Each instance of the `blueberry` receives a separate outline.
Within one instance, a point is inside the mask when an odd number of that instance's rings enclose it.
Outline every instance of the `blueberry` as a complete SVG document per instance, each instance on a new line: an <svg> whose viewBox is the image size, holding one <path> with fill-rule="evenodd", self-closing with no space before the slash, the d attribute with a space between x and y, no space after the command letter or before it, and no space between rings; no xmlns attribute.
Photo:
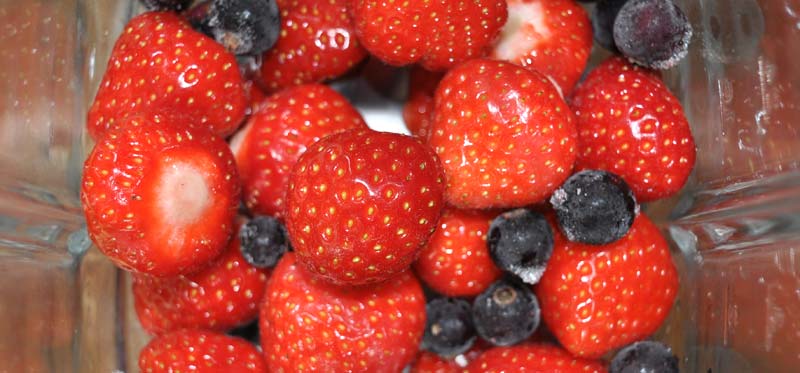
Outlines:
<svg viewBox="0 0 800 373"><path fill-rule="evenodd" d="M230 330L227 334L233 336L241 338L246 340L256 345L260 344L259 330L259 326L258 319L252 322Z"/></svg>
<svg viewBox="0 0 800 373"><path fill-rule="evenodd" d="M493 220L488 231L487 240L490 255L497 266L502 269L517 276L524 282L531 284L537 283L542 276L548 261L553 251L553 233L546 219L542 214L526 209L517 209L502 214Z"/></svg>
<svg viewBox="0 0 800 373"><path fill-rule="evenodd" d="M532 335L539 325L540 321L540 309L537 299L529 286L512 277L507 277L494 283L486 290L475 298L472 310L473 321L478 335L485 340L497 346L509 346L525 340Z"/></svg>
<svg viewBox="0 0 800 373"><path fill-rule="evenodd" d="M284 226L274 218L266 216L258 216L241 226L240 232L241 250L242 255L248 263L258 268L266 268L273 267L284 253L290 249L287 232Z"/></svg>
<svg viewBox="0 0 800 373"><path fill-rule="evenodd" d="M596 42L608 50L613 52L617 51L614 41L613 30L615 20L621 8L629 0L599 0L596 5L593 12L592 17L593 34Z"/></svg>
<svg viewBox="0 0 800 373"><path fill-rule="evenodd" d="M619 177L609 172L598 170L585 170L572 175L552 196L550 201L555 211L560 229L570 241L596 245L604 245L615 241L623 237L629 230L638 211L638 207L634 194L625 182Z"/></svg>
<svg viewBox="0 0 800 373"><path fill-rule="evenodd" d="M471 317L470 304L463 299L442 297L434 299L427 303L426 308L427 321L422 344L423 348L444 357L451 357L465 352L470 349L476 338L475 332Z"/></svg>
<svg viewBox="0 0 800 373"><path fill-rule="evenodd" d="M631 0L622 7L614 23L613 32L614 41L621 53L627 57L633 62L646 67L656 69L668 69L674 66L687 55L692 32L692 28L685 13L675 4L669 0Z"/></svg>
<svg viewBox="0 0 800 373"><path fill-rule="evenodd" d="M678 359L672 352L670 348L663 344L651 341L644 341L631 344L621 349L610 362L609 373L679 373Z"/></svg>
<svg viewBox="0 0 800 373"><path fill-rule="evenodd" d="M194 7L189 13L189 20L195 29L213 38L231 52L237 55L258 55L268 50L276 43L279 36L281 23L279 11L275 0L214 0L201 3Z"/></svg>
<svg viewBox="0 0 800 373"><path fill-rule="evenodd" d="M149 10L161 10L182 11L188 8L191 4L193 0L140 0L143 5Z"/></svg>

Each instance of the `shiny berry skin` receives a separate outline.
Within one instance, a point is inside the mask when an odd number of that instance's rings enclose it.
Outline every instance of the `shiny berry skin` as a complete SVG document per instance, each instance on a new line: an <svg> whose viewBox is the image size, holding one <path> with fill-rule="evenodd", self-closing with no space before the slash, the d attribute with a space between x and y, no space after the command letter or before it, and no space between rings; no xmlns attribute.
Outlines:
<svg viewBox="0 0 800 373"><path fill-rule="evenodd" d="M678 192L686 182L695 163L696 151L691 131L681 105L661 80L651 71L634 66L618 57L612 57L595 68L575 90L571 103L577 118L579 153L576 168L606 170L622 177L633 190L639 202L647 202L671 196Z"/></svg>
<svg viewBox="0 0 800 373"><path fill-rule="evenodd" d="M435 229L443 206L444 177L438 160L432 149L412 137L369 130L352 130L329 136L313 145L302 155L292 171L288 192L288 212L286 224L298 261L312 272L334 283L356 285L383 281L408 268L417 257L421 249Z"/></svg>
<svg viewBox="0 0 800 373"><path fill-rule="evenodd" d="M235 228L235 219L240 199L240 186L233 156L223 140L204 130L192 128L176 117L160 117L130 116L121 122L121 126L108 132L96 144L83 167L81 198L89 235L98 248L116 264L126 270L158 276L171 276L193 272L205 266L226 248Z"/></svg>
<svg viewBox="0 0 800 373"><path fill-rule="evenodd" d="M614 26L614 22L620 10L629 0L598 0L591 15L594 40L602 47L612 52L616 52L617 50L614 40L613 30Z"/></svg>
<svg viewBox="0 0 800 373"><path fill-rule="evenodd" d="M189 19L194 27L214 39L232 53L238 55L257 55L263 53L271 48L277 40L280 32L280 14L275 0L213 0L207 5L201 5L194 8L189 14Z"/></svg>
<svg viewBox="0 0 800 373"><path fill-rule="evenodd" d="M466 352L471 348L476 339L475 329L472 322L471 303L463 299L440 297L429 301L426 306L426 327L422 342L422 348L445 357L453 357Z"/></svg>
<svg viewBox="0 0 800 373"><path fill-rule="evenodd" d="M210 265L198 272L186 275L166 278L158 278L145 275L135 274L133 278L133 292L135 309L142 327L151 334L157 335L180 329L195 328L222 332L247 323L257 317L259 304L265 290L269 271L250 266L241 255L239 239L235 237L224 253Z"/></svg>
<svg viewBox="0 0 800 373"><path fill-rule="evenodd" d="M364 47L373 55L389 64L398 66L419 63L423 68L433 71L446 70L462 62L484 55L506 21L508 14L505 0L469 0L394 2L367 0L354 0L352 6L357 34Z"/></svg>
<svg viewBox="0 0 800 373"><path fill-rule="evenodd" d="M575 162L577 148L574 116L548 78L540 74L506 62L483 60L471 60L449 71L437 87L435 117L430 143L441 159L447 178L446 201L459 208L474 209L519 207L544 201L569 175Z"/></svg>
<svg viewBox="0 0 800 373"><path fill-rule="evenodd" d="M403 118L407 127L412 134L426 140L429 136L434 117L434 95L439 82L443 76L443 72L430 72L418 66L414 66L410 71L408 84L409 94L406 102L403 108Z"/></svg>
<svg viewBox="0 0 800 373"><path fill-rule="evenodd" d="M486 237L490 223L497 214L493 212L469 211L448 208L443 211L436 230L423 249L418 260L414 264L415 271L422 281L438 293L448 296L459 297L466 297L478 295L503 274L490 259L486 243Z"/></svg>
<svg viewBox="0 0 800 373"><path fill-rule="evenodd" d="M213 373L218 372L241 373L257 373L266 371L266 365L262 356L255 346L242 339L207 331L195 330L181 330L152 339L141 351L139 357L139 368L143 373L160 372L184 372Z"/></svg>
<svg viewBox="0 0 800 373"><path fill-rule="evenodd" d="M494 219L491 224L488 235L487 244L491 258L496 265L503 270L514 275L524 282L530 284L537 283L545 270L553 249L553 234L550 226L546 219L541 213L528 209L520 208L503 213Z"/></svg>
<svg viewBox="0 0 800 373"><path fill-rule="evenodd" d="M274 372L312 371L399 372L412 360L416 353L425 328L425 301L423 292L418 280L408 272L399 274L391 280L383 283L358 287L341 287L329 284L315 277L296 262L294 253L288 253L281 260L273 272L260 311L260 325L262 344L269 371Z"/></svg>
<svg viewBox="0 0 800 373"><path fill-rule="evenodd" d="M343 96L326 86L319 84L309 84L287 89L271 96L257 105L244 128L234 136L231 144L242 180L245 205L255 214L268 215L282 219L285 215L285 196L291 169L307 148L324 137L334 133L350 129L367 129L366 124L360 114Z"/></svg>
<svg viewBox="0 0 800 373"><path fill-rule="evenodd" d="M679 373L679 362L677 357L673 353L669 347L661 343L652 341L644 341L640 342L636 342L619 350L611 361L609 369L609 373Z"/></svg>
<svg viewBox="0 0 800 373"><path fill-rule="evenodd" d="M600 246L587 245L568 241L556 230L555 249L544 275L536 289L541 306L543 320L564 348L575 356L598 357L619 347L647 338L659 328L669 313L678 291L678 276L670 254L668 244L659 230L644 214L640 212L626 236L611 244Z"/></svg>
<svg viewBox="0 0 800 373"><path fill-rule="evenodd" d="M510 62L535 70L552 78L563 93L569 93L575 85L586 67L592 47L592 34L591 23L585 10L574 0L508 0L509 20L504 27L491 53L491 58Z"/></svg>
<svg viewBox="0 0 800 373"><path fill-rule="evenodd" d="M355 35L353 20L348 10L348 0L283 0L278 2L281 13L281 29L279 39L272 49L263 54L260 77L263 86L270 92L276 92L284 88L303 84L320 82L342 76L367 57L367 53Z"/></svg>
<svg viewBox="0 0 800 373"><path fill-rule="evenodd" d="M614 22L614 41L620 52L634 63L653 69L669 69L677 65L687 54L693 31L692 27L685 13L672 1L650 0L631 0L622 7Z"/></svg>
<svg viewBox="0 0 800 373"><path fill-rule="evenodd" d="M185 124L209 130L222 137L226 137L236 130L244 118L248 104L235 57L213 40L192 29L188 23L175 14L166 12L147 12L131 19L116 42L97 94L88 114L87 127L90 135L96 140L107 130L120 124L127 115L177 113L186 118Z"/></svg>
<svg viewBox="0 0 800 373"><path fill-rule="evenodd" d="M508 347L497 347L487 350L469 365L466 372L471 373L531 372L583 373L607 373L606 367L602 361L586 359L572 356L566 351L554 345L542 344L525 343Z"/></svg>
<svg viewBox="0 0 800 373"><path fill-rule="evenodd" d="M494 283L485 291L475 298L472 309L473 322L478 335L484 340L496 346L507 346L519 343L533 335L540 323L540 307L531 287L515 278L504 278Z"/></svg>
<svg viewBox="0 0 800 373"><path fill-rule="evenodd" d="M273 268L282 255L290 249L288 234L285 228L277 219L266 216L257 216L242 225L239 232L239 237L241 241L240 250L243 257L249 264L257 268Z"/></svg>

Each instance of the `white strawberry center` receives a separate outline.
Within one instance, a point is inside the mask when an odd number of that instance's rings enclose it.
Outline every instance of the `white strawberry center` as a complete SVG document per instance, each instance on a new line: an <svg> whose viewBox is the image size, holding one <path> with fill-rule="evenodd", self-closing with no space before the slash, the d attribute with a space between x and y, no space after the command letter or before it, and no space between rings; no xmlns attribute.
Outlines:
<svg viewBox="0 0 800 373"><path fill-rule="evenodd" d="M167 165L163 170L160 178L160 182L156 189L158 198L156 202L159 210L163 217L163 223L178 227L192 224L200 220L211 203L209 185L203 172L190 163L179 161L174 161Z"/></svg>
<svg viewBox="0 0 800 373"><path fill-rule="evenodd" d="M508 13L508 19L501 33L500 40L494 50L494 58L502 60L515 61L535 48L539 41L549 38L551 32L546 23L546 15L542 5L538 2L531 3L519 2L509 4Z"/></svg>

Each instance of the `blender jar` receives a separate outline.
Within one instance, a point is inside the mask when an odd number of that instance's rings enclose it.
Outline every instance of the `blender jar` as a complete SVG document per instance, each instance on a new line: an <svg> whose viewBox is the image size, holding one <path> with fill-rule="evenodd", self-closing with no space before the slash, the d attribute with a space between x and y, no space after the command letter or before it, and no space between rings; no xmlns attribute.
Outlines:
<svg viewBox="0 0 800 373"><path fill-rule="evenodd" d="M797 0L678 0L695 28L689 57L663 77L683 104L699 148L695 172L680 196L651 205L648 211L673 241L675 260L681 274L681 291L667 323L655 337L670 344L681 359L683 372L794 372L800 364L800 256L800 104L800 4ZM137 371L138 350L146 340L131 309L129 276L116 269L92 246L86 235L78 196L82 163L91 145L84 128L86 112L100 81L114 41L132 14L139 10L133 0L0 0L0 273L0 372L86 372ZM353 85L343 86L372 126L390 130L399 123L399 102L381 101Z"/></svg>

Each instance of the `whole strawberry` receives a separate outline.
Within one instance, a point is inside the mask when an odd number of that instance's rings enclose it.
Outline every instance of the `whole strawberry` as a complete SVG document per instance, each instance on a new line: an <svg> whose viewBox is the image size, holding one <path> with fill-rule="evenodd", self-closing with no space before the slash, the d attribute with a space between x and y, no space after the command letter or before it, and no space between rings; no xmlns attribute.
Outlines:
<svg viewBox="0 0 800 373"><path fill-rule="evenodd" d="M139 357L139 368L143 373L176 372L185 372L214 373L218 372L241 373L249 373L266 372L266 367L263 357L254 345L242 339L206 331L194 330L181 330L152 339L142 350Z"/></svg>
<svg viewBox="0 0 800 373"><path fill-rule="evenodd" d="M369 130L350 130L329 136L313 145L302 155L292 171L288 192L288 212L286 224L298 261L314 273L334 283L356 285L383 281L408 268L417 257L422 247L435 229L443 205L444 177L438 159L431 149L412 137Z"/></svg>
<svg viewBox="0 0 800 373"><path fill-rule="evenodd" d="M97 141L106 130L118 126L127 115L154 113L159 114L178 113L185 118L184 125L202 127L222 137L232 134L241 123L248 105L235 57L213 40L192 29L189 24L172 12L148 12L131 19L114 46L108 66L95 99L89 110L87 125L89 134Z"/></svg>
<svg viewBox="0 0 800 373"><path fill-rule="evenodd" d="M541 307L543 320L564 348L575 356L598 357L610 351L633 342L645 339L658 329L671 309L678 290L678 277L666 242L658 229L644 214L640 212L626 236L610 244L598 246L569 242L555 229L555 248L546 270L536 290Z"/></svg>
<svg viewBox="0 0 800 373"><path fill-rule="evenodd" d="M602 361L575 357L557 346L545 344L525 343L508 347L495 347L486 351L468 366L467 372L472 373L530 372L536 373L540 372L555 373L606 373L607 369Z"/></svg>
<svg viewBox="0 0 800 373"><path fill-rule="evenodd" d="M81 197L89 235L100 250L118 265L127 270L159 276L172 276L196 271L218 256L226 247L234 228L234 220L239 203L240 187L233 156L224 141L205 130L191 128L177 116L163 117L130 116L120 122L121 126L111 130L101 137L84 164Z"/></svg>
<svg viewBox="0 0 800 373"><path fill-rule="evenodd" d="M472 361L476 359L487 349L486 345L478 341L469 351L452 358L445 358L428 351L421 351L410 368L410 373L460 373L464 372L464 368Z"/></svg>
<svg viewBox="0 0 800 373"><path fill-rule="evenodd" d="M639 202L647 202L673 195L679 191L687 181L695 162L696 149L689 125L679 102L655 73L630 64L618 56L605 61L589 74L584 82L576 88L571 104L576 114L579 137L579 153L576 167L580 169L603 169L619 175L631 186Z"/></svg>
<svg viewBox="0 0 800 373"><path fill-rule="evenodd" d="M368 0L354 0L352 6L357 34L362 43L371 54L391 65L404 65L416 63L429 70L446 70L464 61L484 55L506 21L508 15L505 0L470 0L383 2Z"/></svg>
<svg viewBox="0 0 800 373"><path fill-rule="evenodd" d="M269 92L275 92L283 88L308 83L319 82L342 75L363 60L368 55L355 36L353 20L348 10L348 0L286 0L278 2L281 12L281 32L277 44L264 54L261 69L261 82Z"/></svg>
<svg viewBox="0 0 800 373"><path fill-rule="evenodd" d="M408 272L401 273L389 281L379 284L353 288L339 287L319 280L297 263L293 253L287 253L281 260L271 276L261 308L260 325L262 344L270 372L289 372L300 371L399 372L412 360L415 355L425 327L425 298L419 282Z"/></svg>
<svg viewBox="0 0 800 373"><path fill-rule="evenodd" d="M418 275L429 287L443 295L454 297L464 297L475 296L481 293L502 275L501 270L496 267L489 254L486 239L490 224L497 214L492 212L478 212L449 209L445 209L440 219L438 227L422 251L420 257L414 264L415 271Z"/></svg>
<svg viewBox="0 0 800 373"><path fill-rule="evenodd" d="M504 208L523 206L543 201L570 175L576 155L576 132L572 113L548 78L536 72L505 62L482 60L471 60L449 71L437 88L435 118L430 141L442 161L447 178L446 202L459 208L467 209Z"/></svg>
<svg viewBox="0 0 800 373"><path fill-rule="evenodd" d="M586 11L574 0L507 0L509 11L509 17L491 54L492 58L510 62L536 70L551 77L565 94L570 92L586 67L592 47L592 26Z"/></svg>
<svg viewBox="0 0 800 373"><path fill-rule="evenodd" d="M434 95L439 82L444 74L440 72L430 72L418 66L415 66L410 70L408 87L409 91L409 96L403 108L403 118L407 127L412 134L426 140L429 136L434 117Z"/></svg>
<svg viewBox="0 0 800 373"><path fill-rule="evenodd" d="M307 147L328 135L348 129L367 129L366 124L361 116L343 96L326 86L318 84L310 84L289 88L269 97L260 103L248 121L246 127L233 138L232 146L242 181L245 205L254 213L274 216L280 218L284 217L285 199L285 192L289 182L289 172Z"/></svg>
<svg viewBox="0 0 800 373"><path fill-rule="evenodd" d="M187 275L167 278L159 278L138 274L133 276L133 290L135 310L144 329L151 334L162 334L169 331L187 328L194 328L219 331L226 331L255 319L258 313L258 305L264 293L269 271L253 267L241 256L239 236L235 235L225 252L212 264L198 272Z"/></svg>

